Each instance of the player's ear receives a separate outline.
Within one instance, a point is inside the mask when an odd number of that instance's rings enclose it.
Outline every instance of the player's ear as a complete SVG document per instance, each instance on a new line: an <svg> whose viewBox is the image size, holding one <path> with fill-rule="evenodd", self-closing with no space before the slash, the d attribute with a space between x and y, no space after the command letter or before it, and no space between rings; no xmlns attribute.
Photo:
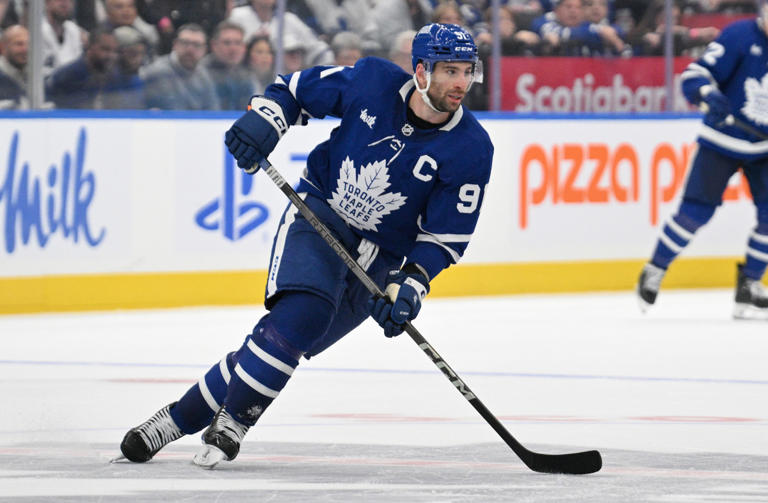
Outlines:
<svg viewBox="0 0 768 503"><path fill-rule="evenodd" d="M422 87L426 86L426 80L427 82L425 65L421 62L417 64L414 74L418 80L419 86Z"/></svg>

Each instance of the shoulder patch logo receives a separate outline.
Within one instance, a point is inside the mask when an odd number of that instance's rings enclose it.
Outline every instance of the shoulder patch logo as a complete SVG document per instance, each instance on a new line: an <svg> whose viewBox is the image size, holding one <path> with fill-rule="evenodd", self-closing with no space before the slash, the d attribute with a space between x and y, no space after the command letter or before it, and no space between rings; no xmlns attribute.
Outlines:
<svg viewBox="0 0 768 503"><path fill-rule="evenodd" d="M760 46L756 44L752 44L750 47L750 54L754 56L761 56L763 51L761 47Z"/></svg>
<svg viewBox="0 0 768 503"><path fill-rule="evenodd" d="M376 120L376 116L369 115L367 109L363 109L362 111L361 109L360 119L371 129L373 129Z"/></svg>
<svg viewBox="0 0 768 503"><path fill-rule="evenodd" d="M741 110L745 116L757 124L762 125L768 125L768 73L759 81L755 78L747 78L744 84L745 98L745 103Z"/></svg>
<svg viewBox="0 0 768 503"><path fill-rule="evenodd" d="M327 201L337 214L343 218L348 224L358 229L376 231L382 217L398 209L405 204L407 197L397 193L389 193L384 191L390 186L388 169L384 160L371 163L361 167L359 175L353 161L348 156L342 163L336 190Z"/></svg>

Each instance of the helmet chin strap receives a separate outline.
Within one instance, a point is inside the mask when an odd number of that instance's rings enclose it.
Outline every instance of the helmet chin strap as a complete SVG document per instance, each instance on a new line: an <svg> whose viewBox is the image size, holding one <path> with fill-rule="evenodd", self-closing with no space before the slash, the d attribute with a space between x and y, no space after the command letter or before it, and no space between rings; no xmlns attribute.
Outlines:
<svg viewBox="0 0 768 503"><path fill-rule="evenodd" d="M431 82L431 72L425 70L426 78L426 86L420 89L416 73L413 74L413 79L415 84L415 88L420 94L422 99L426 105L434 111L438 113L444 113L444 111L439 110L432 104L430 99L427 93L429 89Z"/></svg>

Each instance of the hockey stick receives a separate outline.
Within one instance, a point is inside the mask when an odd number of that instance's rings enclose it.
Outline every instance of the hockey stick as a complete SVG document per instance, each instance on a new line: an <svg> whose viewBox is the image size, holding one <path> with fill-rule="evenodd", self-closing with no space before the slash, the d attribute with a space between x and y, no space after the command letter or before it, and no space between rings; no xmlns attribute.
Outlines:
<svg viewBox="0 0 768 503"><path fill-rule="evenodd" d="M768 140L768 134L737 118L730 113L724 120L723 123L737 128L762 140ZM708 112L709 108L706 103L702 102L699 106L700 111L705 114Z"/></svg>
<svg viewBox="0 0 768 503"><path fill-rule="evenodd" d="M745 132L750 134L762 140L768 140L768 134L733 116L734 115L730 115L724 120L725 124L734 126L740 129Z"/></svg>
<svg viewBox="0 0 768 503"><path fill-rule="evenodd" d="M410 322L406 321L405 330L413 340L498 434L523 462L533 471L547 473L578 474L587 474L599 471L603 465L600 453L595 450L565 454L544 454L531 451L518 442L451 368L439 354L413 326ZM258 164L296 207L312 226L331 247L373 296L384 297L384 293L337 239L331 233L274 167L266 159ZM254 166L248 173L255 173L258 168Z"/></svg>

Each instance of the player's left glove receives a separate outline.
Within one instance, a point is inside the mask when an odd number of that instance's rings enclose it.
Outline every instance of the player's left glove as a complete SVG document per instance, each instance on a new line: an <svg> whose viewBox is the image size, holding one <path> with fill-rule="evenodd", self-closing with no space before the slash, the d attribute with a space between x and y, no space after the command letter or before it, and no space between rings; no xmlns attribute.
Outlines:
<svg viewBox="0 0 768 503"><path fill-rule="evenodd" d="M385 297L372 297L368 302L368 308L372 316L384 330L385 336L393 337L402 333L404 329L403 324L407 321L415 319L420 310L422 300L429 291L429 281L419 267L408 263L403 269L391 271L388 273Z"/></svg>
<svg viewBox="0 0 768 503"><path fill-rule="evenodd" d="M727 97L718 90L710 85L706 85L701 87L699 92L702 97L702 101L706 106L706 118L710 123L719 124L724 122L731 112L730 102Z"/></svg>
<svg viewBox="0 0 768 503"><path fill-rule="evenodd" d="M282 109L278 103L262 96L253 96L247 112L237 120L225 134L225 143L229 151L235 158L239 167L251 173L254 166L267 157L272 151L281 137L288 129Z"/></svg>

